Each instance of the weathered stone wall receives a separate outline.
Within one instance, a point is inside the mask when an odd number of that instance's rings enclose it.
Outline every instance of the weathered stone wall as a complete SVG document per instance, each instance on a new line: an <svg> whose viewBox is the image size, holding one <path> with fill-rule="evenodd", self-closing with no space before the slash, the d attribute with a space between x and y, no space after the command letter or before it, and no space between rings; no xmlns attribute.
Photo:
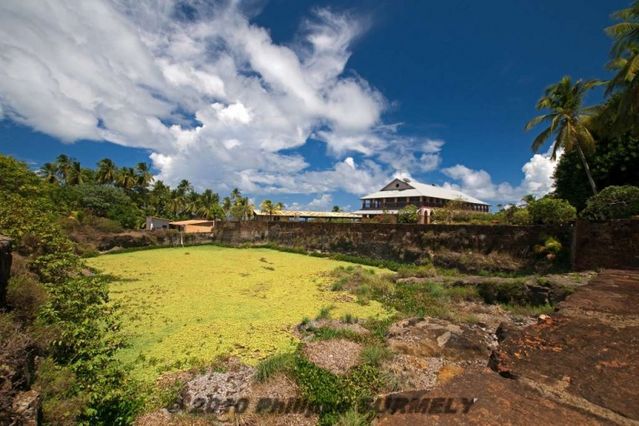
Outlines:
<svg viewBox="0 0 639 426"><path fill-rule="evenodd" d="M600 223L592 223L585 221L578 221L575 226L575 232L573 246L573 268L577 270L583 270L605 268L639 268L639 220L618 220Z"/></svg>
<svg viewBox="0 0 639 426"><path fill-rule="evenodd" d="M178 246L216 242L234 245L245 244L270 244L312 251L340 253L369 258L411 262L427 259L441 265L462 268L467 265L475 269L494 269L511 270L543 265L544 259L534 252L534 245L542 244L549 235L557 238L562 244L566 266L571 257L573 268L578 270L608 268L639 268L639 220L623 220L604 223L592 223L581 221L574 225L549 226L467 225L434 225L298 222L219 222L212 234L180 234L175 231L131 232L107 236L98 243L98 250L105 251L115 248L155 246Z"/></svg>
<svg viewBox="0 0 639 426"><path fill-rule="evenodd" d="M11 249L11 240L6 237L0 235L0 309L5 307L6 301L6 294L9 278L12 260Z"/></svg>
<svg viewBox="0 0 639 426"><path fill-rule="evenodd" d="M335 252L373 258L412 262L427 258L431 259L439 253L450 252L465 254L503 254L526 263L532 263L538 258L533 251L534 245L542 243L549 235L559 239L567 250L570 249L572 226L529 226L525 227L490 225L429 225L349 223L287 222L231 222L222 224L216 229L215 236L216 241L231 244L276 244L282 246L301 248L310 251Z"/></svg>
<svg viewBox="0 0 639 426"><path fill-rule="evenodd" d="M213 242L212 234L206 233L181 233L175 230L159 230L155 231L132 231L123 233L104 235L96 244L96 248L100 251L104 251L133 248L146 247L169 247L185 245L205 244Z"/></svg>

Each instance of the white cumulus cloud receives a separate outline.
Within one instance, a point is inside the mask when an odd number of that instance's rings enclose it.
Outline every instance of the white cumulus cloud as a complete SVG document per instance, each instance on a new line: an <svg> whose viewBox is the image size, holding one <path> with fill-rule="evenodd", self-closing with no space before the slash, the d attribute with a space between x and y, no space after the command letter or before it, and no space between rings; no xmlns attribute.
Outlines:
<svg viewBox="0 0 639 426"><path fill-rule="evenodd" d="M519 185L515 186L507 182L497 183L493 182L491 175L484 170L474 170L460 164L441 170L445 174L455 182L447 182L444 186L458 190L480 199L491 202L517 204L526 194L532 194L539 197L551 192L553 188L553 181L552 177L558 160L553 161L549 152L544 154L536 154L522 167L523 177Z"/></svg>

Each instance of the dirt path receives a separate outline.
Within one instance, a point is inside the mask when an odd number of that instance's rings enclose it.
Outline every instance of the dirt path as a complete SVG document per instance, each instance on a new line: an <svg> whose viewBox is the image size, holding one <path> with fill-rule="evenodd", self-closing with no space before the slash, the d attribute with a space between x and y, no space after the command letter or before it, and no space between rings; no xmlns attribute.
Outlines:
<svg viewBox="0 0 639 426"><path fill-rule="evenodd" d="M639 424L639 271L606 270L561 303L558 311L549 318L523 330L504 337L497 351L491 356L490 365L493 370L482 368L466 372L430 392L410 392L396 395L396 413L381 415L377 425L432 424ZM460 405L454 403L462 398L474 399L474 404L465 415ZM416 406L420 412L410 412Z"/></svg>

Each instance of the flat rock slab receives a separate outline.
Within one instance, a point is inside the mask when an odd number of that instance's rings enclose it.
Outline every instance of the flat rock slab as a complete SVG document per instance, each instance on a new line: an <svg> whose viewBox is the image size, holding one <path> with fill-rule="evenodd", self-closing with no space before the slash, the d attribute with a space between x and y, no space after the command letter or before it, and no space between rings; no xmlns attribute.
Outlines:
<svg viewBox="0 0 639 426"><path fill-rule="evenodd" d="M618 423L628 423L639 419L639 271L606 270L563 302L557 314L548 319L509 336L501 344L500 349L493 354L491 364L495 370L506 376L510 376L554 398L597 415L603 416Z"/></svg>
<svg viewBox="0 0 639 426"><path fill-rule="evenodd" d="M426 358L435 357L445 357L450 360L459 361L485 361L496 343L494 335L487 330L477 326L463 325L458 325L445 320L430 318L416 318L399 321L390 327L388 335L388 345L395 351L403 354Z"/></svg>
<svg viewBox="0 0 639 426"><path fill-rule="evenodd" d="M602 424L600 420L543 397L535 391L513 380L504 378L487 369L483 369L458 376L434 390L427 392L414 391L390 395L385 400L390 406L389 411L381 414L374 424L379 426L402 425L484 425L489 424L509 425L528 424L532 425L561 424L588 425ZM463 399L466 404L472 404L465 414ZM397 412L392 413L393 405Z"/></svg>
<svg viewBox="0 0 639 426"><path fill-rule="evenodd" d="M328 340L309 342L304 345L303 351L308 360L312 362L316 365L338 375L346 374L350 369L359 363L362 347L360 344L344 339L333 339Z"/></svg>

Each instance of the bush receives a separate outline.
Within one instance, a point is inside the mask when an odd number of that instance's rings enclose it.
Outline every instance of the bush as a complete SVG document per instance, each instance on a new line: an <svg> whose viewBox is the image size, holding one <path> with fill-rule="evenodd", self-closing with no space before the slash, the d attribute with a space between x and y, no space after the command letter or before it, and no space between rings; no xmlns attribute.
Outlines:
<svg viewBox="0 0 639 426"><path fill-rule="evenodd" d="M576 219L576 209L565 200L556 198L550 196L546 196L538 200L531 201L528 205L528 210L532 224L559 224L569 222Z"/></svg>
<svg viewBox="0 0 639 426"><path fill-rule="evenodd" d="M43 285L33 277L24 274L14 276L10 279L7 291L7 300L8 304L12 309L14 316L22 323L33 321L36 317L39 309L45 302L47 297L47 293Z"/></svg>
<svg viewBox="0 0 639 426"><path fill-rule="evenodd" d="M408 205L399 210L398 217L398 223L417 223L418 219L418 210L416 206L412 205Z"/></svg>
<svg viewBox="0 0 639 426"><path fill-rule="evenodd" d="M588 200L586 208L582 211L581 216L585 219L592 221L603 221L613 219L621 219L628 218L635 215L639 215L639 187L627 185L625 186L609 186Z"/></svg>

